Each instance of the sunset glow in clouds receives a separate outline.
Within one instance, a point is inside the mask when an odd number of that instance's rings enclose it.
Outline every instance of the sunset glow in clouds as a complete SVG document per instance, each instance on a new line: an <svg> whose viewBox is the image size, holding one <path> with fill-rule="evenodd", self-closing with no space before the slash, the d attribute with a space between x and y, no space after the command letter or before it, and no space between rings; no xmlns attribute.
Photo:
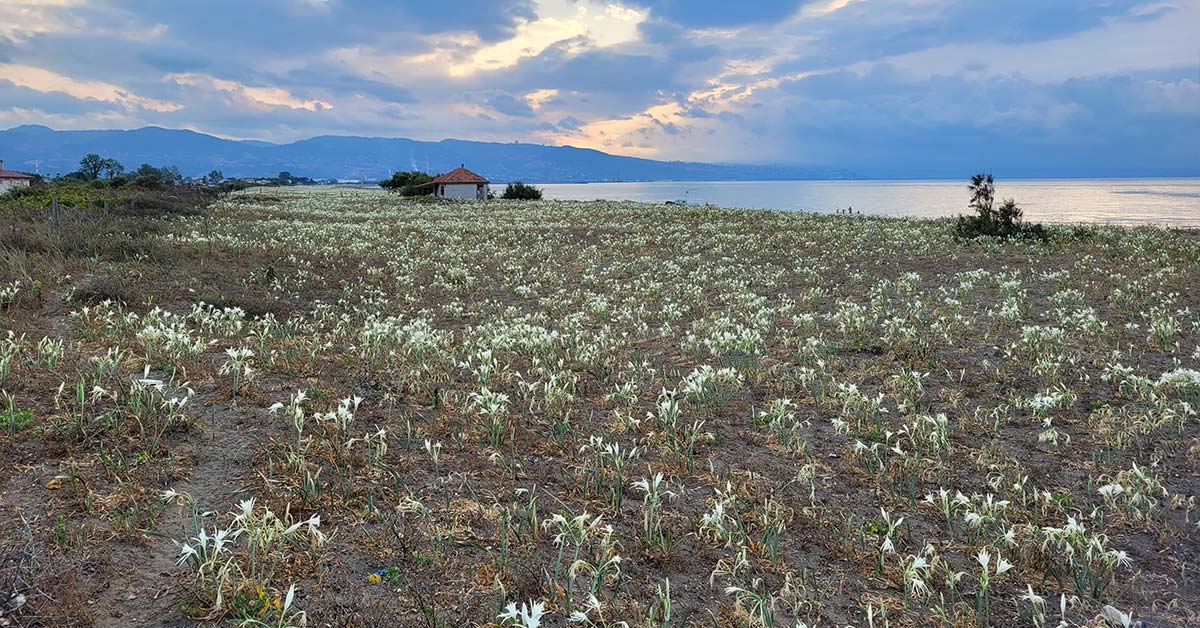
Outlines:
<svg viewBox="0 0 1200 628"><path fill-rule="evenodd" d="M1200 1L964 2L945 0L836 0L734 3L710 1L458 0L436 3L331 0L242 2L222 0L181 8L169 2L8 0L0 30L0 128L35 122L58 128L129 128L148 125L193 129L225 137L287 141L322 134L519 141L572 145L652 158L848 166L885 177L889 165L919 152L932 170L967 160L998 168L1008 164L1105 163L1108 158L1177 164L1200 143Z"/></svg>

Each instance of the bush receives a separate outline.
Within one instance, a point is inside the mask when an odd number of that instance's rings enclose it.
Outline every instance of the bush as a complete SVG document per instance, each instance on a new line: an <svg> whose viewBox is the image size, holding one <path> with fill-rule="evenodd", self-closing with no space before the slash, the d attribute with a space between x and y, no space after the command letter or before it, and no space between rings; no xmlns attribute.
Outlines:
<svg viewBox="0 0 1200 628"><path fill-rule="evenodd" d="M144 189L158 189L164 187L162 179L157 176L151 175L139 175L134 177L130 183L136 187Z"/></svg>
<svg viewBox="0 0 1200 628"><path fill-rule="evenodd" d="M542 199L543 194L541 190L531 185L527 185L519 181L509 183L500 198L512 200L538 200Z"/></svg>
<svg viewBox="0 0 1200 628"><path fill-rule="evenodd" d="M380 182L380 186L385 189L396 192L406 197L425 196L433 194L435 186L429 185L435 177L421 171L413 171L409 172L395 172L391 178Z"/></svg>
<svg viewBox="0 0 1200 628"><path fill-rule="evenodd" d="M215 188L220 195L227 195L231 193L248 189L250 185L244 181L236 180L231 181L225 181Z"/></svg>
<svg viewBox="0 0 1200 628"><path fill-rule="evenodd" d="M959 216L955 226L955 236L961 239L973 239L981 237L992 237L1002 239L1017 237L1046 240L1046 232L1043 226L1039 224L1027 225L1023 223L1023 211L1013 199L1006 199L997 208L994 202L995 192L993 175L981 173L973 176L968 187L972 195L969 207L977 213L973 216Z"/></svg>

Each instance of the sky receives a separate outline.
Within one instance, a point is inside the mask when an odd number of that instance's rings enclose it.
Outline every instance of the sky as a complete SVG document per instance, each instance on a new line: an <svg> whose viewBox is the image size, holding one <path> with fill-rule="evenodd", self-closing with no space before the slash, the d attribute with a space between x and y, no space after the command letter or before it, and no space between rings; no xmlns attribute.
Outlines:
<svg viewBox="0 0 1200 628"><path fill-rule="evenodd" d="M521 142L578 146L655 159L848 167L870 175L988 169L1000 172L1086 174L1195 172L1200 153L1200 0L813 0L807 1L605 0L214 0L180 3L157 0L4 0L0 25L0 128L39 123L56 129L185 128L228 138L286 142L323 134Z"/></svg>

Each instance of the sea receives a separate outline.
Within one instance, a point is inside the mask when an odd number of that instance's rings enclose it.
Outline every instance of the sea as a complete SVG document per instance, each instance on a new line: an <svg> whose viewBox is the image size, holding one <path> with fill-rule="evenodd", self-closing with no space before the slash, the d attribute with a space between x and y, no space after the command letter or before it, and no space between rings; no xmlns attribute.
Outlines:
<svg viewBox="0 0 1200 628"><path fill-rule="evenodd" d="M833 181L634 182L539 185L547 199L586 200L626 200L657 203L676 200L734 208L771 209L827 213L846 212L890 216L936 218L968 213L969 194L965 180L839 180ZM1200 228L1200 178L1179 179L1078 179L1000 180L996 182L996 200L1014 198L1023 209L1027 222L1139 225L1151 224L1175 227Z"/></svg>

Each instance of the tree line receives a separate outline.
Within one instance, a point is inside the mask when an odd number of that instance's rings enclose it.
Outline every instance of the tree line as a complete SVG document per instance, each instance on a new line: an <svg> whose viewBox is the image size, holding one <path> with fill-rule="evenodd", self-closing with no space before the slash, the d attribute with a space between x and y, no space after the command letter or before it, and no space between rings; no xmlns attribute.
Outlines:
<svg viewBox="0 0 1200 628"><path fill-rule="evenodd" d="M157 167L144 163L135 170L127 171L124 165L116 159L102 156L95 153L89 153L80 160L78 170L58 177L64 181L105 182L116 187L129 184L141 187L176 186L187 182L176 165ZM268 185L314 185L318 182L309 177L294 175L287 171L280 171L276 177L266 177L255 180L266 181ZM237 182L228 180L220 170L215 169L202 177L193 178L189 181L215 187L236 185Z"/></svg>
<svg viewBox="0 0 1200 628"><path fill-rule="evenodd" d="M89 182L103 181L115 187L129 184L141 187L175 186L184 183L184 178L176 165L157 167L145 162L133 171L127 171L124 165L116 159L102 156L95 153L89 153L80 160L79 169L60 177L61 180ZM219 170L214 170L199 180L212 186L220 185L226 179Z"/></svg>

